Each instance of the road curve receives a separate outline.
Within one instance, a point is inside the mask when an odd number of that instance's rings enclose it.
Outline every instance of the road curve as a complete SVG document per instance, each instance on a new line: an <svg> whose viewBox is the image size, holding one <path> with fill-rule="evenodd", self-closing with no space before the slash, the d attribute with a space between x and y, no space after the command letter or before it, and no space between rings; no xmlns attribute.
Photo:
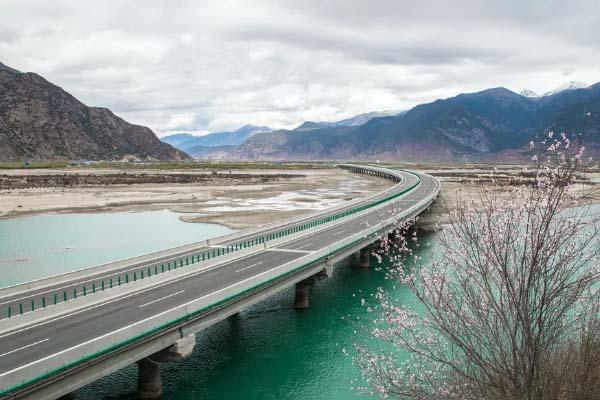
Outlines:
<svg viewBox="0 0 600 400"><path fill-rule="evenodd" d="M149 270L153 278L133 282L118 288L120 295L93 303L93 294L66 302L59 313L60 305L55 307L56 313L52 316L52 307L5 319L4 323L15 321L15 324L0 326L0 395L7 395L60 372L67 368L121 346L119 341L131 343L131 332L136 332L137 338L143 338L147 331L155 332L165 326L154 322L181 315L198 317L208 307L189 312L195 304L227 301L249 290L243 286L258 283L255 287L274 279L284 279L288 266L298 269L320 262L340 249L337 244L364 237L363 232L377 232L377 227L397 215L408 216L414 210L419 212L432 202L439 191L439 183L431 176L401 171L387 171L398 183L384 192L356 202L308 217L285 221L278 225L201 245L170 254L140 261L109 272L90 270L87 276L39 287L28 292L10 293L0 298L0 310L6 311L8 307L26 301L41 302L40 298L50 293L78 290L82 282L98 282L120 276L130 270ZM152 275L164 261L182 263L191 257L199 259L187 267ZM212 259L209 269L201 266L210 262L206 257L217 249L231 249L240 248ZM20 319L32 321L16 329ZM32 318L37 313L49 315L43 319ZM249 243L248 247L241 248L242 243ZM371 167L371 171L386 171ZM106 349L106 343L113 344Z"/></svg>

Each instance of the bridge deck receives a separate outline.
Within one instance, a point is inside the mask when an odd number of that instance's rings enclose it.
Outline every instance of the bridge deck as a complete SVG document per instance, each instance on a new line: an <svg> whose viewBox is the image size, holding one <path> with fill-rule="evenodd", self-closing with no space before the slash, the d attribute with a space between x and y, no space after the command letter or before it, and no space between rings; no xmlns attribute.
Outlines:
<svg viewBox="0 0 600 400"><path fill-rule="evenodd" d="M313 233L309 229L304 235L273 247L263 249L253 254L229 261L214 267L197 271L177 279L158 283L141 291L131 293L85 309L74 309L70 312L42 322L29 325L15 331L0 333L0 394L11 387L1 383L4 377L13 376L29 369L46 360L101 338L169 312L186 304L226 291L242 282L266 276L288 264L328 247L379 223L382 213L393 214L409 209L438 190L439 184L431 177L422 174L420 185L396 200L393 207L389 205L378 207L358 218L343 218L334 225L325 227ZM1 299L5 306L22 298L31 298L51 290L77 287L79 280L27 293ZM403 173L404 181L396 186L396 192L415 184L417 180L414 175ZM257 235L256 233L236 240L246 240ZM193 250L197 252L208 249L204 246ZM123 271L111 271L112 276Z"/></svg>

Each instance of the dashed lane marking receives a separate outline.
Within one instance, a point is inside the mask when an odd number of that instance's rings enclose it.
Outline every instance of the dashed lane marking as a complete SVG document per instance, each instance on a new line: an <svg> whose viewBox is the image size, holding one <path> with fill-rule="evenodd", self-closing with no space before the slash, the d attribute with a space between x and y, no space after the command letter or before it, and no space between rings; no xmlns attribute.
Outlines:
<svg viewBox="0 0 600 400"><path fill-rule="evenodd" d="M261 262L256 263L246 267L242 268L238 270L236 270L236 272L240 272L256 266L262 264L263 264L262 260Z"/></svg>
<svg viewBox="0 0 600 400"><path fill-rule="evenodd" d="M142 308L155 303L166 299L180 294L186 291L184 290L182 290L177 292L154 300L144 304L140 305L139 308Z"/></svg>
<svg viewBox="0 0 600 400"><path fill-rule="evenodd" d="M2 354L0 354L0 357L6 356L16 352L33 346L47 341L50 339L48 338L36 342L22 347L21 347L7 352Z"/></svg>

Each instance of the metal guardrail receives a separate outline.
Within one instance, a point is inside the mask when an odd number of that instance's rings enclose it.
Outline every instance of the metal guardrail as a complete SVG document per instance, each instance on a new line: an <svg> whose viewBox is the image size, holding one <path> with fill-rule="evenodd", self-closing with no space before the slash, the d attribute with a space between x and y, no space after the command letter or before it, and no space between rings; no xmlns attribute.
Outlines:
<svg viewBox="0 0 600 400"><path fill-rule="evenodd" d="M208 262L213 259L255 246L267 244L269 242L294 234L317 228L321 226L378 206L400 196L416 187L421 182L417 174L418 182L402 191L392 194L381 199L364 204L333 214L328 211L326 216L309 220L301 220L296 224L289 226L289 221L282 222L286 227L252 238L218 247L196 252L179 257L168 258L155 263L150 262L142 267L124 272L112 277L89 281L78 287L60 290L35 298L28 299L26 303L22 302L14 305L8 305L4 317L9 318L70 301L117 287L199 263ZM387 170L373 167L369 168L345 163L341 168L371 170L391 178L397 182L401 181L401 177L392 174ZM68 279L61 282L67 283ZM222 243L221 239L216 243ZM378 197L380 193L373 196ZM364 202L361 198L359 201Z"/></svg>
<svg viewBox="0 0 600 400"><path fill-rule="evenodd" d="M130 257L104 264L84 268L48 277L0 288L0 299L59 284L90 276L109 273L122 268L128 268L135 269L135 266L150 258L178 259L183 255L189 254L200 248L212 245L220 245L227 242L239 241L239 238L249 236L257 233L275 230L279 227L284 225L297 224L301 222L315 219L322 215L329 214L331 209L319 210L281 221L277 221L241 231L205 240L141 255ZM351 208L356 204L371 200L394 190L395 185L376 193L352 200L338 208L340 209ZM351 164L342 164L342 168ZM0 314L0 319L6 316Z"/></svg>
<svg viewBox="0 0 600 400"><path fill-rule="evenodd" d="M1 376L0 396L6 394L19 388L47 378L81 363L123 347L168 328L250 292L258 290L276 280L281 280L305 267L325 260L331 255L365 240L369 236L387 229L400 221L418 214L436 198L439 191L439 183L432 193L410 209L386 219L379 223L325 248L275 268L264 275L231 285L223 290L179 306L100 337L66 350L44 361L43 365L29 365L26 372L20 369ZM420 183L420 176L418 183L412 186L377 202L369 208L384 204L414 189ZM322 225L348 215L340 216L336 215L323 218ZM362 206L356 208L363 212L367 209Z"/></svg>

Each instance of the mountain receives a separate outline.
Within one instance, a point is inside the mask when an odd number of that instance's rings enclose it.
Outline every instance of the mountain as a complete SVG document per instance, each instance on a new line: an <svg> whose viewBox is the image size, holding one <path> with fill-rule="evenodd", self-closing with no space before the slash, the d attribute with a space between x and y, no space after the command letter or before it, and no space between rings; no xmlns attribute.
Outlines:
<svg viewBox="0 0 600 400"><path fill-rule="evenodd" d="M551 96L559 93L565 91L580 89L583 89L589 87L589 85L583 82L573 81L571 81L558 87L544 94L544 96Z"/></svg>
<svg viewBox="0 0 600 400"><path fill-rule="evenodd" d="M197 140L198 136L187 133L177 133L179 134L174 134L166 136L160 139L164 142L167 143L176 148L184 147L186 142Z"/></svg>
<svg viewBox="0 0 600 400"><path fill-rule="evenodd" d="M21 72L17 70L7 66L4 64L0 62L0 71L10 72L13 73L18 74Z"/></svg>
<svg viewBox="0 0 600 400"><path fill-rule="evenodd" d="M211 158L224 156L236 146L240 145L250 138L256 135L274 132L271 128L264 126L246 125L234 131L216 132L201 136L194 135L187 133L180 133L164 136L161 140L191 155L196 158ZM402 111L377 111L357 115L353 117L333 122L320 122L306 121L292 131L299 132L303 132L313 130L319 130L325 128L347 127L358 126L363 124L374 118L392 115L399 115ZM212 150L209 147L220 147Z"/></svg>
<svg viewBox="0 0 600 400"><path fill-rule="evenodd" d="M0 161L46 160L65 159L116 160L130 155L143 159L174 160L184 160L191 159L188 155L159 140L149 128L128 123L105 108L89 107L79 101L61 88L49 82L35 73L23 73L1 64L0 69Z"/></svg>
<svg viewBox="0 0 600 400"><path fill-rule="evenodd" d="M332 123L326 122L322 122L306 121L294 129L294 131L308 131L318 129L320 129L333 126Z"/></svg>
<svg viewBox="0 0 600 400"><path fill-rule="evenodd" d="M218 160L222 159L227 158L228 154L236 147L232 145L216 146L211 146L197 145L188 149L187 153L196 159L211 160Z"/></svg>
<svg viewBox="0 0 600 400"><path fill-rule="evenodd" d="M357 126L362 125L374 118L397 115L403 113L403 111L393 110L388 111L378 111L360 114L343 120L332 122L322 122L306 121L293 130L298 131L303 131L328 127Z"/></svg>
<svg viewBox="0 0 600 400"><path fill-rule="evenodd" d="M230 152L229 158L256 159L345 159L421 161L456 161L490 159L510 155L511 160L526 159L523 151L528 141L551 128L557 131L568 129L583 130L581 139L590 145L591 153L598 152L600 145L596 105L600 100L600 83L587 88L562 90L557 93L539 98L532 98L518 94L504 88L494 88L475 93L469 93L417 106L407 112L392 116L371 118L367 123L356 126L327 126L319 128L313 124L303 124L307 129L290 131L282 130L254 136ZM584 118L588 111L591 115Z"/></svg>
<svg viewBox="0 0 600 400"><path fill-rule="evenodd" d="M535 98L540 97L537 93L533 91L528 89L523 89L519 94L522 96L531 98Z"/></svg>
<svg viewBox="0 0 600 400"><path fill-rule="evenodd" d="M600 156L600 82L585 89L574 90L565 93L548 105L557 110L554 114L545 118L543 122L543 132L553 131L554 132L564 132L575 137L577 142L586 147L586 156L590 156L597 160Z"/></svg>
<svg viewBox="0 0 600 400"><path fill-rule="evenodd" d="M173 134L164 137L160 140L188 153L195 147L200 146L206 147L221 146L233 146L241 144L247 139L257 134L271 132L271 128L263 126L246 125L234 131L216 132L202 136L198 136L185 133Z"/></svg>
<svg viewBox="0 0 600 400"><path fill-rule="evenodd" d="M401 114L404 111L396 110L390 110L386 111L377 111L360 114L353 117L331 123L333 124L331 125L337 127L342 126L359 126L364 124L368 122L372 119L381 117L394 116Z"/></svg>

